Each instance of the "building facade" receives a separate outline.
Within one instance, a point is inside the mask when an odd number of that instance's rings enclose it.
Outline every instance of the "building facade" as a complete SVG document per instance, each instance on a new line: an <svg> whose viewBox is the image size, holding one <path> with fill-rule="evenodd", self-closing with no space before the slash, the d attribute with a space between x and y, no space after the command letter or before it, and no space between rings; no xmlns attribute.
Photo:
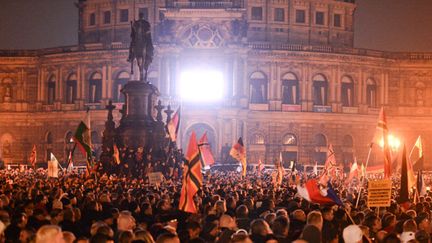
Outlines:
<svg viewBox="0 0 432 243"><path fill-rule="evenodd" d="M39 162L46 162L51 151L63 162L73 146L71 137L80 120L84 118L86 109L90 106L92 138L96 151L101 145L101 138L107 113L105 107L111 99L119 109L125 101L120 91L127 80L139 78L132 74L127 60L130 38L130 24L141 12L151 25L155 56L149 70L148 80L160 90L163 104L169 104L175 109L181 104L182 113L179 146L185 147L192 129L200 135L207 132L213 152L218 161L226 162L228 149L241 135L246 143L249 163L257 163L259 159L269 164L282 153L285 162L294 161L306 164L325 161L328 144L332 144L338 161L348 166L353 160L364 161L367 157L369 146L374 136L379 110L383 106L387 113L390 132L406 143L408 148L413 145L418 135L422 135L425 158L432 154L428 147L432 133L432 53L398 53L359 49L353 46L353 14L357 4L352 0L223 0L218 1L158 0L81 0L78 5L79 21L79 45L29 51L0 51L0 156L6 163L19 163L27 160L33 143L37 145ZM220 72L223 78L223 99L212 103L194 103L183 100L180 95L183 72L210 70ZM373 146L371 163L380 163L382 157L378 146ZM118 122L120 115L117 108L114 116ZM84 159L77 150L74 155L79 159Z"/></svg>

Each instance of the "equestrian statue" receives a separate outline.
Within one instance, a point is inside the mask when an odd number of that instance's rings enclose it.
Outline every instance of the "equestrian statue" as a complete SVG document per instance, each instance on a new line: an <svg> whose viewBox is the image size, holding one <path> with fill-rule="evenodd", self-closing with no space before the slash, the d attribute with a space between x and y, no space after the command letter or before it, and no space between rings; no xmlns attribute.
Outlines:
<svg viewBox="0 0 432 243"><path fill-rule="evenodd" d="M147 81L147 76L148 68L152 61L153 57L154 48L152 43L152 39L150 31L150 23L144 19L144 16L141 12L139 15L139 19L131 22L131 41L129 49L129 56L127 61L131 63L131 74L134 74L133 69L134 59L136 59L140 74L140 81Z"/></svg>

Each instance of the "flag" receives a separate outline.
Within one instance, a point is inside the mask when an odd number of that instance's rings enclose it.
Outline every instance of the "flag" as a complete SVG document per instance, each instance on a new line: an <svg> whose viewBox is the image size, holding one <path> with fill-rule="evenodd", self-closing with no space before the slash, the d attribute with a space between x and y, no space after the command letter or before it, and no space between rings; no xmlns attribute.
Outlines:
<svg viewBox="0 0 432 243"><path fill-rule="evenodd" d="M356 160L355 158L354 162L351 167L348 178L348 180L346 181L351 182L354 177L358 177L358 169L359 171L358 165Z"/></svg>
<svg viewBox="0 0 432 243"><path fill-rule="evenodd" d="M364 165L362 162L361 167L361 177L364 177L366 174L366 170Z"/></svg>
<svg viewBox="0 0 432 243"><path fill-rule="evenodd" d="M332 175L334 178L336 175L336 163L335 152L334 152L332 144L331 143L328 147L327 156L325 163L324 173L326 173Z"/></svg>
<svg viewBox="0 0 432 243"><path fill-rule="evenodd" d="M92 160L92 153L91 142L90 131L87 125L82 121L81 121L78 126L73 139L77 144L84 156L86 156L88 165L90 165Z"/></svg>
<svg viewBox="0 0 432 243"><path fill-rule="evenodd" d="M405 145L404 145L402 158L401 173L401 183L398 203L403 207L408 210L410 201L409 196L409 182L408 173L407 158Z"/></svg>
<svg viewBox="0 0 432 243"><path fill-rule="evenodd" d="M169 122L166 126L166 129L169 136L172 142L176 142L179 129L180 121L180 107L179 107Z"/></svg>
<svg viewBox="0 0 432 243"><path fill-rule="evenodd" d="M52 154L54 153L50 153L50 160L48 162L48 177L53 177L58 178L58 165L59 165L58 161L54 155Z"/></svg>
<svg viewBox="0 0 432 243"><path fill-rule="evenodd" d="M280 186L282 183L283 178L284 174L283 163L282 153L280 151L280 155L279 160L276 165L277 167L277 173L276 182L276 186Z"/></svg>
<svg viewBox="0 0 432 243"><path fill-rule="evenodd" d="M258 161L257 169L258 171L257 170L259 177L261 175L262 169L262 162L260 158Z"/></svg>
<svg viewBox="0 0 432 243"><path fill-rule="evenodd" d="M70 172L72 171L74 166L73 163L73 154L75 150L77 144L76 142L72 150L70 152L69 150L68 160L67 171Z"/></svg>
<svg viewBox="0 0 432 243"><path fill-rule="evenodd" d="M306 200L310 202L321 204L336 204L342 206L344 205L333 189L330 182L328 182L326 186L320 185L317 181L316 179L311 179L306 182L304 186L297 185L297 190L298 194Z"/></svg>
<svg viewBox="0 0 432 243"><path fill-rule="evenodd" d="M242 137L240 137L237 143L233 145L230 151L230 154L231 156L242 164L242 176L245 177L246 175L246 168L247 164L246 159L246 150L243 143Z"/></svg>
<svg viewBox="0 0 432 243"><path fill-rule="evenodd" d="M198 146L197 144L195 132L192 132L189 143L186 155L186 161L184 166L184 170L182 182L182 187L179 205L179 209L186 212L193 213L197 213L198 211L194 202L193 198L200 188L201 188L203 180L201 170L201 165Z"/></svg>
<svg viewBox="0 0 432 243"><path fill-rule="evenodd" d="M418 156L416 160L413 164L413 170L416 171L423 170L424 158L422 147L422 145L421 136L419 136L416 141L410 153L410 159L415 149L419 150L418 151Z"/></svg>
<svg viewBox="0 0 432 243"><path fill-rule="evenodd" d="M377 128L378 131L382 131L382 135L384 158L384 178L386 179L390 178L391 174L391 170L392 166L390 150L388 139L388 130L386 118L384 111L384 109L382 106L380 113L378 121Z"/></svg>
<svg viewBox="0 0 432 243"><path fill-rule="evenodd" d="M29 161L32 166L35 167L37 160L37 156L36 145L33 145L32 150L30 154Z"/></svg>
<svg viewBox="0 0 432 243"><path fill-rule="evenodd" d="M120 155L119 150L116 144L114 144L113 147L113 157L115 164L119 164L121 163L120 159Z"/></svg>
<svg viewBox="0 0 432 243"><path fill-rule="evenodd" d="M211 152L210 145L208 142L207 133L206 131L202 136L200 140L198 145L199 147L201 158L202 161L204 165L212 165L215 163L214 158Z"/></svg>
<svg viewBox="0 0 432 243"><path fill-rule="evenodd" d="M419 196L423 196L426 195L426 189L424 181L422 174L422 171L420 170L418 171L417 180L417 191Z"/></svg>

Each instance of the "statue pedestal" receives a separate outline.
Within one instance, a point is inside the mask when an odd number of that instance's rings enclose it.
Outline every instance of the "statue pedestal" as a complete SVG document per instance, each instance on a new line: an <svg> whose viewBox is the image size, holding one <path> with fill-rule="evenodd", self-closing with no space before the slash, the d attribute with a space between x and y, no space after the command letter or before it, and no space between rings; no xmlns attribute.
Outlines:
<svg viewBox="0 0 432 243"><path fill-rule="evenodd" d="M153 134L157 123L155 120L156 113L154 108L159 94L159 92L155 86L146 82L136 81L129 81L121 91L125 96L125 104L122 111L123 115L120 121L119 127L117 128L118 144L123 147L127 147L135 149L142 147L148 150L153 147Z"/></svg>

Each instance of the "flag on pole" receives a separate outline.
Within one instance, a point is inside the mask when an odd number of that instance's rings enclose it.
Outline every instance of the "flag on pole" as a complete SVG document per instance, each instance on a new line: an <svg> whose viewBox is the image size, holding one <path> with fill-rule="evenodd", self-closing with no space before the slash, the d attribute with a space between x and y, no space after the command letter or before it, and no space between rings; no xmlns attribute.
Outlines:
<svg viewBox="0 0 432 243"><path fill-rule="evenodd" d="M35 168L37 160L37 154L36 145L33 145L32 150L29 157L29 161L33 168Z"/></svg>
<svg viewBox="0 0 432 243"><path fill-rule="evenodd" d="M116 144L114 144L113 147L113 158L116 165L117 163L117 165L121 163L120 159L120 155L119 150Z"/></svg>
<svg viewBox="0 0 432 243"><path fill-rule="evenodd" d="M332 175L334 178L336 175L336 162L335 153L332 144L329 144L327 154L327 158L325 162L325 164L324 173Z"/></svg>
<svg viewBox="0 0 432 243"><path fill-rule="evenodd" d="M424 181L424 179L422 175L422 171L420 170L418 171L417 180L417 191L419 196L423 196L426 195L426 187Z"/></svg>
<svg viewBox="0 0 432 243"><path fill-rule="evenodd" d="M172 142L176 142L179 129L180 121L180 108L179 106L176 112L175 112L173 116L169 122L166 127L167 132Z"/></svg>
<svg viewBox="0 0 432 243"><path fill-rule="evenodd" d="M50 153L50 160L48 162L48 177L53 177L58 178L58 165L59 165L58 161L54 155L52 154L54 153Z"/></svg>
<svg viewBox="0 0 432 243"><path fill-rule="evenodd" d="M91 144L90 131L87 125L82 121L81 121L78 126L73 139L77 144L80 150L87 159L87 167L91 167L92 163L92 151ZM90 171L89 169L91 168L88 168L89 172Z"/></svg>
<svg viewBox="0 0 432 243"><path fill-rule="evenodd" d="M342 206L343 204L342 202L333 189L330 182L327 183L327 185L320 185L316 179L311 179L306 182L304 186L298 185L297 186L297 191L299 195L305 199L310 202L321 204L336 204Z"/></svg>
<svg viewBox="0 0 432 243"><path fill-rule="evenodd" d="M401 183L398 202L403 208L408 209L410 205L409 206L410 201L409 194L409 180L408 171L407 158L405 145L404 145L402 158L401 173Z"/></svg>
<svg viewBox="0 0 432 243"><path fill-rule="evenodd" d="M358 171L359 169L356 159L355 159L353 164L352 165L349 173L348 182L351 182L354 177L358 177Z"/></svg>
<svg viewBox="0 0 432 243"><path fill-rule="evenodd" d="M259 159L258 162L257 168L258 176L260 176L262 171L262 165L263 167L261 159Z"/></svg>
<svg viewBox="0 0 432 243"><path fill-rule="evenodd" d="M233 145L230 151L230 154L231 156L242 164L242 176L245 177L246 175L246 168L247 164L246 157L246 150L243 143L242 137L240 137L237 143Z"/></svg>
<svg viewBox="0 0 432 243"><path fill-rule="evenodd" d="M186 157L185 155L186 161L184 167L184 171L182 181L182 187L179 204L179 209L186 212L191 213L197 213L198 211L194 202L193 198L200 188L201 188L203 180L201 170L201 165L198 146L197 144L195 132L192 132L187 150Z"/></svg>
<svg viewBox="0 0 432 243"><path fill-rule="evenodd" d="M276 186L280 186L282 183L283 178L284 174L283 163L282 153L280 152L279 160L276 165L277 167L277 173L276 182Z"/></svg>
<svg viewBox="0 0 432 243"><path fill-rule="evenodd" d="M366 169L363 163L361 165L361 177L367 176L366 175Z"/></svg>
<svg viewBox="0 0 432 243"><path fill-rule="evenodd" d="M200 139L198 144L202 161L204 165L212 165L215 163L214 158L211 152L210 145L208 141L207 134L207 132L205 132Z"/></svg>
<svg viewBox="0 0 432 243"><path fill-rule="evenodd" d="M73 170L74 165L73 164L73 154L75 150L77 143L75 143L73 148L70 152L69 150L68 161L67 170L68 172L72 172Z"/></svg>
<svg viewBox="0 0 432 243"><path fill-rule="evenodd" d="M382 135L384 158L384 178L390 178L391 174L392 163L391 158L390 149L388 139L388 130L386 117L384 112L384 108L382 106L380 113L378 121L377 128L378 131L382 131Z"/></svg>
<svg viewBox="0 0 432 243"><path fill-rule="evenodd" d="M317 177L318 173L318 168L317 161L315 161L315 164L313 168L313 172Z"/></svg>
<svg viewBox="0 0 432 243"><path fill-rule="evenodd" d="M423 170L424 158L422 146L421 136L419 136L416 141L412 149L409 158L410 156L410 160L413 153L415 149L416 150L418 151L418 156L414 163L413 164L413 170L416 171Z"/></svg>

